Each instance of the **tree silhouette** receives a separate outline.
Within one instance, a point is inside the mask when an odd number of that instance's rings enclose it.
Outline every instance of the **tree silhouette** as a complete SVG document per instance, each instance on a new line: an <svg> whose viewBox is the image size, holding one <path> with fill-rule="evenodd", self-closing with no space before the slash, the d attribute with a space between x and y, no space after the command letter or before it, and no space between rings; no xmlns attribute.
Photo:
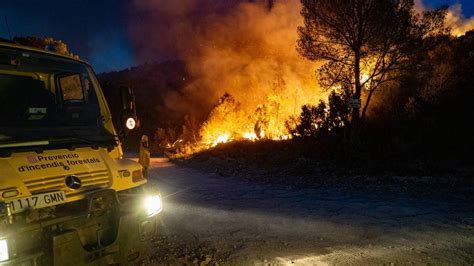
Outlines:
<svg viewBox="0 0 474 266"><path fill-rule="evenodd" d="M301 0L303 7L301 12L304 18L304 26L299 27L298 51L309 60L322 60L326 62L320 70L320 83L325 88L348 88L354 99L360 100L364 89L367 91L361 114L359 106L352 109L352 122L357 125L358 121L364 117L374 92L384 83L397 78L395 74L405 67L416 47L420 47L422 38L429 32L439 31L443 26L444 15L443 10L433 11L420 18L414 13L414 5L413 0Z"/></svg>

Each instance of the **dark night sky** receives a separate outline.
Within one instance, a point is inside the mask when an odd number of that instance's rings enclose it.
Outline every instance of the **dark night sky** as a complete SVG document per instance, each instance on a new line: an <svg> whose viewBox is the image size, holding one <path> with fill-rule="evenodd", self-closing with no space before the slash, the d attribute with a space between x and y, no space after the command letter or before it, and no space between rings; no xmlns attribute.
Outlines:
<svg viewBox="0 0 474 266"><path fill-rule="evenodd" d="M5 25L5 16L6 16L13 36L48 36L65 41L69 50L92 64L97 72L122 69L134 65L133 54L126 30L127 18L124 1L119 0L0 0L0 7L1 20L0 25L0 37L8 38L8 31Z"/></svg>
<svg viewBox="0 0 474 266"><path fill-rule="evenodd" d="M130 1L123 0L0 0L0 37L8 38L8 32L5 21L6 17L13 36L49 36L62 40L67 43L70 51L79 55L84 59L92 64L97 72L123 69L135 65L135 61L132 43L127 32L127 25L128 21L140 18L129 17L127 10ZM465 17L474 16L474 0L424 0L425 5L434 7L444 4L462 4Z"/></svg>

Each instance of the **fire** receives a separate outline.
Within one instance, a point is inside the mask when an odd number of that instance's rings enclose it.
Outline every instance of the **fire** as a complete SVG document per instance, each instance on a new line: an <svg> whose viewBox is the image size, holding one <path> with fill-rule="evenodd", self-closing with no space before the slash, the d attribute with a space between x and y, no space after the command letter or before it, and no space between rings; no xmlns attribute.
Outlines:
<svg viewBox="0 0 474 266"><path fill-rule="evenodd" d="M474 17L466 18L463 14L462 6L459 4L457 4L450 7L446 18L446 24L451 28L451 32L453 36L461 37L462 36L467 32L474 29Z"/></svg>
<svg viewBox="0 0 474 266"><path fill-rule="evenodd" d="M233 96L226 94L219 99L219 104L214 107L207 120L202 126L200 130L201 143L197 144L204 148L210 148L225 143L242 140L251 141L268 140L279 141L288 140L292 138L285 125L286 120L289 118L287 113L280 112L285 105L284 99L281 98L269 97L266 103L257 106L253 114L248 114L240 109L241 104L235 100Z"/></svg>
<svg viewBox="0 0 474 266"><path fill-rule="evenodd" d="M284 124L289 118L300 114L302 105L316 102L327 97L318 88L316 71L321 63L304 60L295 48L298 37L297 27L304 24L299 1L232 1L198 0L184 1L153 0L155 1L131 1L133 9L144 16L138 24L131 25L131 32L134 42L144 49L139 49L139 58L148 61L150 54L166 54L184 61L189 76L180 92L171 91L165 95L167 107L183 117L187 115L195 117L197 121L205 120L202 124L186 128L196 134L185 140L186 145L193 146L193 151L209 148L227 142L237 141L284 140L289 133Z"/></svg>
<svg viewBox="0 0 474 266"><path fill-rule="evenodd" d="M273 139L274 141L278 141L291 140L293 137L293 135L289 134L287 135L283 135Z"/></svg>
<svg viewBox="0 0 474 266"><path fill-rule="evenodd" d="M218 145L219 144L223 144L229 142L229 140L231 140L230 136L228 134L225 134L218 136L216 140L212 143L212 147L214 147Z"/></svg>
<svg viewBox="0 0 474 266"><path fill-rule="evenodd" d="M154 0L152 1L132 1L130 10L140 15L140 20L133 20L129 28L135 47L139 47L137 56L140 61L148 61L151 54L164 54L184 61L189 78L183 79L185 86L178 92L171 90L165 94L166 106L172 111L183 116L189 115L195 117L197 122L205 118L204 124L186 128L193 131L192 138L185 139L184 143L197 146L196 150L205 149L224 143L235 141L285 140L291 138L285 123L292 117L300 115L302 104L316 103L321 99L327 99L328 92L323 92L318 88L316 71L323 63L304 60L295 48L298 38L297 27L304 24L299 1L231 1L197 0L182 1ZM454 34L462 34L474 25L473 20L462 17L461 6L449 10L448 25L452 26ZM363 63L361 79L365 90L370 91L375 61ZM333 89L339 93L346 88L342 84L336 84ZM417 1L423 11L422 1Z"/></svg>
<svg viewBox="0 0 474 266"><path fill-rule="evenodd" d="M258 140L258 138L256 134L257 133L251 132L247 132L243 134L243 138L247 140L254 141Z"/></svg>
<svg viewBox="0 0 474 266"><path fill-rule="evenodd" d="M453 5L449 7L446 17L445 24L451 29L451 33L453 36L460 37L464 35L469 31L474 29L474 17L465 17L462 5L458 3ZM416 0L415 3L415 8L418 13L428 10L428 7L424 5L423 0Z"/></svg>
<svg viewBox="0 0 474 266"><path fill-rule="evenodd" d="M369 75L365 73L363 73L361 77L361 83L364 83L368 81L369 79Z"/></svg>
<svg viewBox="0 0 474 266"><path fill-rule="evenodd" d="M201 145L205 148L214 147L219 144L242 140L252 141L267 140L279 141L292 139L286 124L291 115L297 115L300 109L295 107L293 114L288 108L289 104L287 97L280 96L273 94L267 96L263 103L256 106L253 112L248 113L241 108L241 103L236 100L232 95L226 93L220 99L218 103L211 112L209 116L200 129Z"/></svg>

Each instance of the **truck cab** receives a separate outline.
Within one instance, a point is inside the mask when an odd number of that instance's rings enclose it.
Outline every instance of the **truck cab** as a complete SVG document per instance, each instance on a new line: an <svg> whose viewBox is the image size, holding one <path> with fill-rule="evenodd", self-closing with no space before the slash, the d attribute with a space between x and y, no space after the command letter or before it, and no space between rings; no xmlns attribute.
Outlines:
<svg viewBox="0 0 474 266"><path fill-rule="evenodd" d="M156 189L148 187L140 163L123 158L120 138L112 122L112 117L96 77L90 65L76 58L44 50L0 42L0 264L17 265L95 265L136 263L146 258L147 241L157 232L159 214L162 209L161 197ZM124 113L125 129L130 130L134 128L136 118L133 113ZM134 106L133 95L122 95L124 111L130 111L130 106Z"/></svg>

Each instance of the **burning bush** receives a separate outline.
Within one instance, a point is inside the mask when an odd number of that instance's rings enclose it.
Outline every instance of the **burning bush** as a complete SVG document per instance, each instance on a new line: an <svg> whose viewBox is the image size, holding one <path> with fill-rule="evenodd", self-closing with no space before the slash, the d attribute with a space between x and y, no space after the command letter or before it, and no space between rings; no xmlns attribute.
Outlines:
<svg viewBox="0 0 474 266"><path fill-rule="evenodd" d="M284 123L285 117L279 112L283 104L282 98L271 94L265 103L257 106L253 114L247 114L241 107L240 103L236 101L232 95L225 93L220 99L218 103L211 112L208 118L202 126L199 132L200 139L198 144L208 147L213 147L221 143L225 143L236 140L248 140L253 141L263 139L271 139L278 140L287 138L288 132Z"/></svg>
<svg viewBox="0 0 474 266"><path fill-rule="evenodd" d="M245 129L241 127L246 124L246 119L240 108L240 104L230 94L226 93L219 99L219 103L214 108L210 114L208 120L203 125L200 130L201 143L207 146L215 146L220 143L225 143L231 140L241 137L240 133Z"/></svg>

